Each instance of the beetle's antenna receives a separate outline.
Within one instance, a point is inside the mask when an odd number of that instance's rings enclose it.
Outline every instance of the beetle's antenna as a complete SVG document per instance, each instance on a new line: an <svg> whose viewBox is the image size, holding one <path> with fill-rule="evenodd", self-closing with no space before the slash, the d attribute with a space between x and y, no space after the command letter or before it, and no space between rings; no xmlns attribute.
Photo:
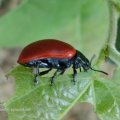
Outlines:
<svg viewBox="0 0 120 120"><path fill-rule="evenodd" d="M96 55L94 54L91 59L90 62L90 69L94 71L100 72L106 75L107 75L109 74L105 72L100 70L93 69L91 66L91 64Z"/></svg>
<svg viewBox="0 0 120 120"><path fill-rule="evenodd" d="M90 65L91 64L93 60L96 56L95 54L94 54L91 59L90 61Z"/></svg>
<svg viewBox="0 0 120 120"><path fill-rule="evenodd" d="M103 73L103 74L107 75L109 74L103 71L94 69L90 67L91 70Z"/></svg>

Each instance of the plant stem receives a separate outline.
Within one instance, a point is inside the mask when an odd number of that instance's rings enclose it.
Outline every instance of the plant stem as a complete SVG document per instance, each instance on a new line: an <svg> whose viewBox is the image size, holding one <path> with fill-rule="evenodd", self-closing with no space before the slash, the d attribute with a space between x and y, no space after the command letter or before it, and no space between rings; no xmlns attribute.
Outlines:
<svg viewBox="0 0 120 120"><path fill-rule="evenodd" d="M117 25L119 17L119 15L115 5L113 2L109 2L109 14L110 16L109 29L108 37L107 44L109 52L109 56L111 59L113 61L118 65L120 66L120 54L115 47L116 40L117 36L117 29L118 31Z"/></svg>

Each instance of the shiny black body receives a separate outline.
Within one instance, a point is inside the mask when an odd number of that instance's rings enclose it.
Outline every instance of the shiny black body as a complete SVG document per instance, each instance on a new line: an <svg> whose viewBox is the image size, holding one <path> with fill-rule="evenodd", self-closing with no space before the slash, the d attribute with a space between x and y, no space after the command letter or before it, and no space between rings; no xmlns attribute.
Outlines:
<svg viewBox="0 0 120 120"><path fill-rule="evenodd" d="M41 75L39 76L41 76L46 74L53 69L57 69L56 70L54 74L51 78L50 84L51 86L54 82L56 76L58 75L62 75L66 70L67 69L72 66L73 70L73 81L75 84L75 78L77 74L77 69L79 69L81 73L81 68L85 71L87 71L89 69L96 71L101 72L107 75L109 75L105 72L100 70L96 70L92 68L91 67L91 62L93 58L92 58L90 62L81 52L77 50L76 53L77 54L70 59L68 59L62 58L64 59L52 58L42 59L30 61L29 63L25 64L24 65L24 66L31 67L35 67L36 69L35 79L34 82L35 84L38 83L37 76ZM40 72L40 68L48 68L48 70Z"/></svg>
<svg viewBox="0 0 120 120"><path fill-rule="evenodd" d="M77 51L75 56L70 59L64 59L66 58L61 59L55 58L51 58L36 60L30 61L29 63L25 64L24 65L24 66L31 67L35 67L36 69L36 73L34 83L35 81L35 85L38 82L37 77L39 75L41 76L46 74L53 69L56 69L56 71L52 77L51 80L51 85L52 85L54 81L56 76L58 75L62 75L66 70L68 68L72 66L73 70L73 82L75 82L75 79L77 72L78 67L80 70L80 72L82 67L84 71L87 71L90 67L90 63L89 61L81 52ZM40 72L40 68L48 68L48 70Z"/></svg>

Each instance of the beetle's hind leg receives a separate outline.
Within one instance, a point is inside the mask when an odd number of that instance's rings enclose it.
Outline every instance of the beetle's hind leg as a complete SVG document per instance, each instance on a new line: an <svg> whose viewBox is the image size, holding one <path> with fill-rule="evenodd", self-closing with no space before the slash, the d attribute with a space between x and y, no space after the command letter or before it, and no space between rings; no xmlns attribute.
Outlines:
<svg viewBox="0 0 120 120"><path fill-rule="evenodd" d="M38 80L39 70L39 63L36 67L35 78L34 79L34 83L35 85L38 84Z"/></svg>
<svg viewBox="0 0 120 120"><path fill-rule="evenodd" d="M40 75L41 76L46 74L52 70L52 68L49 68L48 70L40 72L39 69L39 65L37 65L35 75L34 84L37 85L38 83L38 76Z"/></svg>
<svg viewBox="0 0 120 120"><path fill-rule="evenodd" d="M52 77L51 76L50 85L52 86L54 82L57 75L59 75L59 72L61 72L61 70L57 69Z"/></svg>
<svg viewBox="0 0 120 120"><path fill-rule="evenodd" d="M63 75L66 70L64 69L62 70L61 71L59 75Z"/></svg>
<svg viewBox="0 0 120 120"><path fill-rule="evenodd" d="M80 72L82 71L81 68L82 67L79 68Z"/></svg>
<svg viewBox="0 0 120 120"><path fill-rule="evenodd" d="M57 69L52 77L51 76L50 85L52 86L54 82L56 76L63 75L66 70L67 69Z"/></svg>
<svg viewBox="0 0 120 120"><path fill-rule="evenodd" d="M72 80L74 83L75 85L76 79L77 71L75 67L73 65L73 80Z"/></svg>
<svg viewBox="0 0 120 120"><path fill-rule="evenodd" d="M39 73L40 76L44 75L48 73L52 70L52 68L48 68L50 69L43 71Z"/></svg>

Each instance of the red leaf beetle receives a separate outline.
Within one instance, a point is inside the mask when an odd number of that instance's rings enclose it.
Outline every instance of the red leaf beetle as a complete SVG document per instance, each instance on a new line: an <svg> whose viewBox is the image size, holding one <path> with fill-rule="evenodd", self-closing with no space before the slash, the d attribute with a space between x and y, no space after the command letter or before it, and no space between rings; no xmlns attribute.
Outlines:
<svg viewBox="0 0 120 120"><path fill-rule="evenodd" d="M56 70L54 74L51 78L50 84L52 85L54 81L56 76L58 75L62 75L66 70L68 68L72 65L73 71L73 81L75 84L75 78L77 74L77 69L79 68L81 72L81 68L83 68L84 71L88 71L88 69L90 69L96 71L101 72L107 75L109 74L105 72L100 70L96 70L91 67L91 61L90 61L79 51L74 48L70 45L66 43L59 40L51 39L43 39L45 40L40 40L32 43L25 47L22 51L18 59L18 63L25 66L30 67L34 67L36 68L36 72L34 82L35 84L38 83L37 77L38 75L42 76L42 75L46 74L53 69L57 69ZM39 68L48 68L48 70L40 72Z"/></svg>

